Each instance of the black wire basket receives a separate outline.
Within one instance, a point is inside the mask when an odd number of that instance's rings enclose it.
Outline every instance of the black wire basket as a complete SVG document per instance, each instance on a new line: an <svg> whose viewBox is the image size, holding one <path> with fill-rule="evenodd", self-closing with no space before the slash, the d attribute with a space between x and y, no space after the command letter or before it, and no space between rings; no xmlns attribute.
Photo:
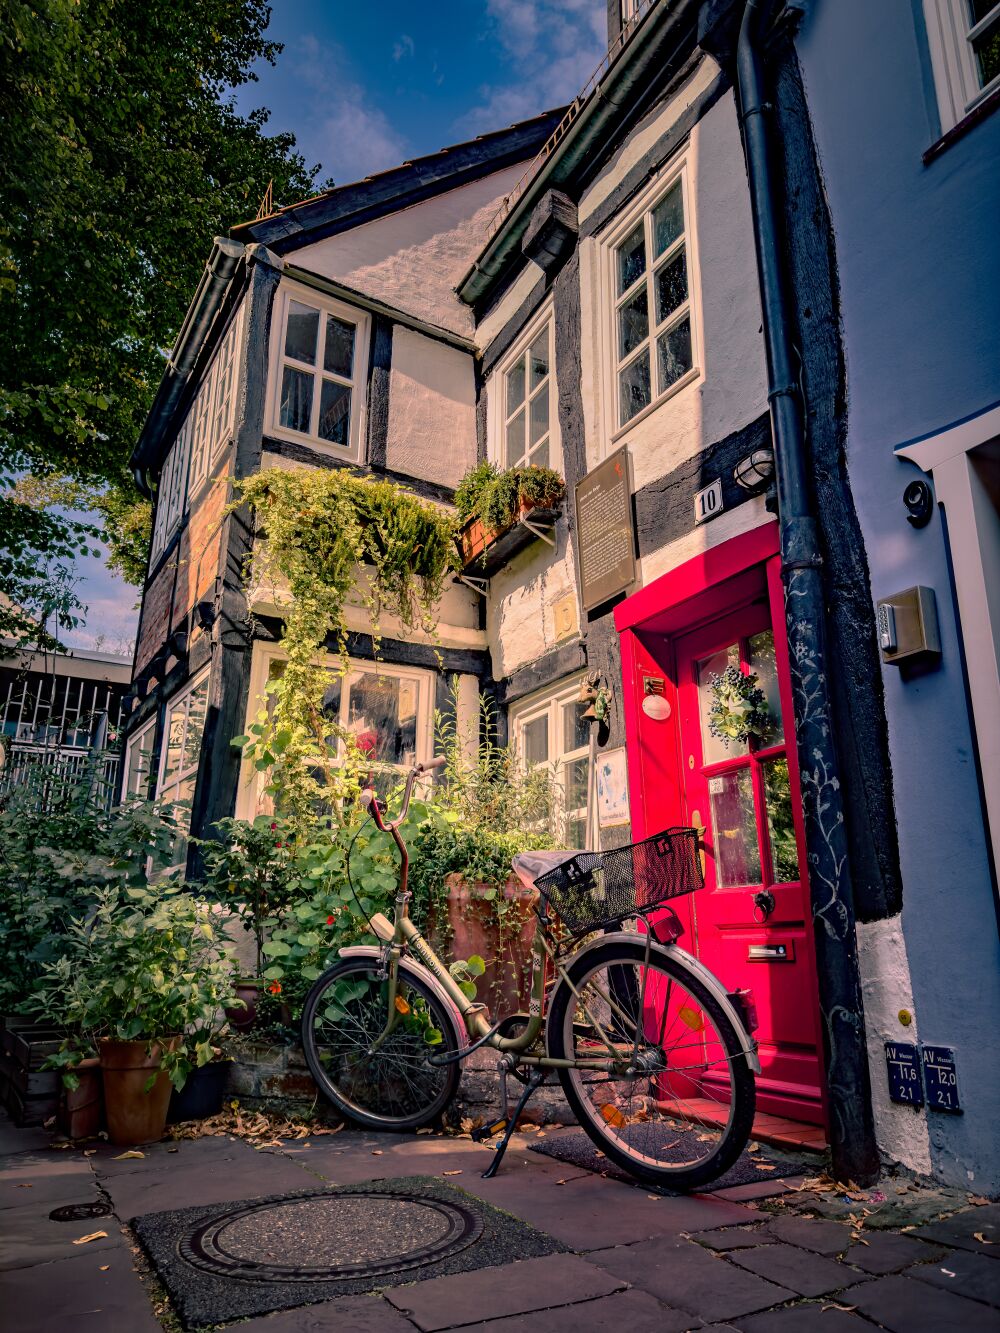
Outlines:
<svg viewBox="0 0 1000 1333"><path fill-rule="evenodd" d="M704 886L697 829L684 827L675 827L630 845L600 853L581 852L536 879L536 886L573 938L641 914L670 899L690 893Z"/></svg>

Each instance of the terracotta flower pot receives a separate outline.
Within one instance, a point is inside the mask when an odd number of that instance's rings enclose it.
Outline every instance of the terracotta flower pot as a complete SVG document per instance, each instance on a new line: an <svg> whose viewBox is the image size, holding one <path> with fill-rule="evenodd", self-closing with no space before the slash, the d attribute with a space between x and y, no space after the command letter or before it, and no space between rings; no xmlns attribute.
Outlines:
<svg viewBox="0 0 1000 1333"><path fill-rule="evenodd" d="M158 1072L149 1093L144 1090L151 1074L160 1069L164 1049L175 1050L181 1040L178 1035L162 1043L143 1040L129 1041L101 1038L100 1055L109 1138L114 1145L129 1145L153 1142L161 1139L165 1126L171 1086L166 1072Z"/></svg>
<svg viewBox="0 0 1000 1333"><path fill-rule="evenodd" d="M236 997L244 1001L245 1008L234 1007L225 1009L225 1014L234 1031L243 1034L250 1032L256 1024L259 998L264 985L264 981L257 979L241 979L234 988Z"/></svg>
<svg viewBox="0 0 1000 1333"><path fill-rule="evenodd" d="M533 905L538 895L512 876L501 892L507 904L504 928L500 928L497 917L497 901L486 897L488 885L468 884L461 875L453 873L445 877L449 890L448 915L452 936L448 949L449 956L464 959L477 954L485 960L486 970L477 981L477 999L487 1004L494 1018L526 1009L530 984L531 950L535 922Z"/></svg>
<svg viewBox="0 0 1000 1333"><path fill-rule="evenodd" d="M100 1131L103 1118L103 1082L100 1058L92 1057L79 1062L72 1070L80 1081L76 1089L63 1088L60 1098L58 1113L59 1128L68 1137L73 1139L93 1137Z"/></svg>

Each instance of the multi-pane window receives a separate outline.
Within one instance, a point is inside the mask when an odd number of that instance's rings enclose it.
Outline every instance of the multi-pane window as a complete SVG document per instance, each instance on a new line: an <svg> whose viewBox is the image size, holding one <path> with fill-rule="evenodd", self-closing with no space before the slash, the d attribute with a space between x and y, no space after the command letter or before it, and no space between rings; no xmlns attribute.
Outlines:
<svg viewBox="0 0 1000 1333"><path fill-rule="evenodd" d="M1000 88L1000 4L995 0L923 0L927 31L941 114L942 130L947 131L988 94Z"/></svg>
<svg viewBox="0 0 1000 1333"><path fill-rule="evenodd" d="M155 719L147 723L128 739L125 755L125 772L123 790L126 798L131 797L145 799L149 794L151 771L152 751L155 735Z"/></svg>
<svg viewBox="0 0 1000 1333"><path fill-rule="evenodd" d="M615 378L617 394L616 428L622 427L683 379L694 366L689 274L689 252L686 224L683 180L679 177L653 207L646 209L613 253Z"/></svg>
<svg viewBox="0 0 1000 1333"><path fill-rule="evenodd" d="M191 491L200 485L224 445L230 437L234 426L236 388L238 367L241 313L234 319L222 341L188 414L188 424L192 434Z"/></svg>
<svg viewBox="0 0 1000 1333"><path fill-rule="evenodd" d="M542 698L536 698L513 707L510 716L511 738L521 762L528 769L542 765L549 766L555 780L558 802L561 840L568 847L578 849L585 848L588 825L589 759L590 723L582 716L586 705L579 701L579 680Z"/></svg>
<svg viewBox="0 0 1000 1333"><path fill-rule="evenodd" d="M365 321L358 313L336 302L322 302L285 292L276 370L277 394L274 423L279 430L311 438L350 454L357 452Z"/></svg>
<svg viewBox="0 0 1000 1333"><path fill-rule="evenodd" d="M186 499L190 440L190 415L168 453L161 471L157 495L156 516L151 545L151 560L155 560L162 551L179 524Z"/></svg>
<svg viewBox="0 0 1000 1333"><path fill-rule="evenodd" d="M190 806L193 801L208 703L209 676L207 668L200 677L171 700L167 709L162 747L157 795L161 800ZM181 865L186 855L186 839L178 838L174 850L173 865Z"/></svg>
<svg viewBox="0 0 1000 1333"><path fill-rule="evenodd" d="M552 357L552 323L548 320L544 326L502 371L503 397L502 462L505 467L531 464L554 467L550 423L554 416Z"/></svg>

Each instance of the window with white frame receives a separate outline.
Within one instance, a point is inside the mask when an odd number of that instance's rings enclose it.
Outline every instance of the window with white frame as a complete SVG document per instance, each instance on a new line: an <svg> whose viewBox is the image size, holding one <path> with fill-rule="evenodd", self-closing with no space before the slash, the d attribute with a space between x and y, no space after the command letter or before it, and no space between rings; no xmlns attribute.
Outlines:
<svg viewBox="0 0 1000 1333"><path fill-rule="evenodd" d="M125 754L125 769L123 789L126 798L146 799L149 794L151 772L152 752L155 736L155 717L140 728L127 742Z"/></svg>
<svg viewBox="0 0 1000 1333"><path fill-rule="evenodd" d="M578 701L580 681L578 677L572 683L561 685L555 690L512 705L509 718L511 739L522 764L529 769L543 765L550 767L556 782L560 812L561 838L567 847L581 849L586 845L588 822L589 757L590 723L582 717L587 704Z"/></svg>
<svg viewBox="0 0 1000 1333"><path fill-rule="evenodd" d="M363 313L333 299L302 289L286 286L279 295L276 341L272 358L272 430L289 438L307 439L332 448L345 458L360 458L361 424L369 320Z"/></svg>
<svg viewBox="0 0 1000 1333"><path fill-rule="evenodd" d="M190 441L189 421L185 421L174 443L168 452L161 471L157 494L156 515L151 544L151 562L155 560L164 549L179 524L186 500Z"/></svg>
<svg viewBox="0 0 1000 1333"><path fill-rule="evenodd" d="M389 790L402 774L416 763L430 760L433 743L433 682L430 672L383 663L365 663L352 661L346 674L331 669L330 681L323 698L323 711L332 722L353 735L358 746L370 760L379 790ZM285 663L282 658L271 658L267 670L267 681L275 681L284 673Z"/></svg>
<svg viewBox="0 0 1000 1333"><path fill-rule="evenodd" d="M953 127L983 98L1000 87L1000 4L995 0L923 0L928 39L937 90L943 132Z"/></svg>
<svg viewBox="0 0 1000 1333"><path fill-rule="evenodd" d="M207 667L200 676L170 700L166 712L157 795L160 800L190 806L193 801L208 705L209 673ZM181 865L186 855L186 838L176 839L172 864Z"/></svg>
<svg viewBox="0 0 1000 1333"><path fill-rule="evenodd" d="M547 315L533 324L499 365L494 378L498 407L494 415L491 453L495 462L504 468L531 464L556 468L560 466L556 413L557 405L555 392L553 326L551 315Z"/></svg>
<svg viewBox="0 0 1000 1333"><path fill-rule="evenodd" d="M235 402L239 363L240 332L242 324L242 307L224 336L188 414L188 421L192 436L191 491L201 484L224 446L231 437L235 422Z"/></svg>
<svg viewBox="0 0 1000 1333"><path fill-rule="evenodd" d="M695 368L690 275L691 261L684 174L680 172L658 196L618 232L611 246L611 277L613 301L614 430L623 428L647 408L673 391Z"/></svg>

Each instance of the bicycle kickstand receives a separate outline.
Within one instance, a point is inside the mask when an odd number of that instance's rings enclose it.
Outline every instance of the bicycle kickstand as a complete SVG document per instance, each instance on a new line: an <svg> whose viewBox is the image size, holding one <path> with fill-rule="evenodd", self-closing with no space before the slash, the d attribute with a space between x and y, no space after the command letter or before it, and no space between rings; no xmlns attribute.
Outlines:
<svg viewBox="0 0 1000 1333"><path fill-rule="evenodd" d="M481 1174L483 1179L490 1179L494 1177L499 1169L512 1135L516 1128L520 1117L533 1093L545 1082L546 1074L536 1070L532 1073L514 1110L507 1121L504 1136L496 1148L494 1158L487 1170Z"/></svg>

